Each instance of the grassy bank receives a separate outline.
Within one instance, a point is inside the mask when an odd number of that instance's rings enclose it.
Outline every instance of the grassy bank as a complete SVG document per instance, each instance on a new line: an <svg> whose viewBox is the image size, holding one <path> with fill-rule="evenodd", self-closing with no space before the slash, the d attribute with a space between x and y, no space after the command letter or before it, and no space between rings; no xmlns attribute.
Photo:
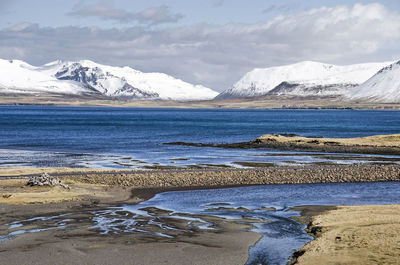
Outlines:
<svg viewBox="0 0 400 265"><path fill-rule="evenodd" d="M327 211L317 215L312 218L312 224L309 228L309 232L313 232L316 238L300 250L298 253L302 254L297 260L297 264L308 264L306 265L318 264L400 264L400 258L399 254L400 244L399 238L400 230L400 205L372 205L368 206L339 206L335 209Z"/></svg>

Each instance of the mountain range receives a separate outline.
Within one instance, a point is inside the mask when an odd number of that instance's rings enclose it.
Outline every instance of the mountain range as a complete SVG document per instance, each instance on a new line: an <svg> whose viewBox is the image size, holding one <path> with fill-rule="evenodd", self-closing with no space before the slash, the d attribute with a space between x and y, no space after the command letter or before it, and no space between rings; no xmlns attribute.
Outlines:
<svg viewBox="0 0 400 265"><path fill-rule="evenodd" d="M355 100L372 102L393 103L400 103L400 61L399 61L385 67L378 71L375 75L359 86L345 94L345 97L350 100Z"/></svg>
<svg viewBox="0 0 400 265"><path fill-rule="evenodd" d="M217 98L227 98L256 97L269 95L307 97L308 96L343 96L357 87L366 81L381 69L392 62L358 64L345 66L340 66L309 61L305 61L299 63L283 66L255 69L246 74L236 83L230 88L218 95Z"/></svg>
<svg viewBox="0 0 400 265"><path fill-rule="evenodd" d="M37 95L49 94L82 95L97 97L105 97L123 99L174 100L180 101L201 100L213 99L218 93L210 89L200 85L193 85L165 74L161 73L146 73L127 67L116 67L98 64L89 60L73 61L57 61L49 63L39 67L33 66L25 62L18 60L0 60L0 93L34 94Z"/></svg>
<svg viewBox="0 0 400 265"><path fill-rule="evenodd" d="M110 99L157 100L187 101L238 98L258 98L266 96L282 97L332 97L347 101L359 101L389 103L400 103L400 62L387 62L358 64L343 66L307 61L284 66L254 69L246 74L230 88L220 93L204 86L191 84L162 73L146 73L127 67L116 67L99 64L89 60L71 61L56 61L37 67L19 60L0 60L0 94L62 95L68 95L85 96L91 98Z"/></svg>

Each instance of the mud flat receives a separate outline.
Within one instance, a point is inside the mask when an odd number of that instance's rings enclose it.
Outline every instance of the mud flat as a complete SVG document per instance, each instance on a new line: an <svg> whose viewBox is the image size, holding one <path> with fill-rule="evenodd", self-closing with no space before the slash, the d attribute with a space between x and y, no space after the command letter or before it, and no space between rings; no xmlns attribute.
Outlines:
<svg viewBox="0 0 400 265"><path fill-rule="evenodd" d="M14 239L1 242L0 260L7 264L105 264L116 263L123 264L127 261L138 264L244 264L249 257L249 248L259 240L260 235L246 230L250 227L244 223L239 224L208 216L215 230L207 230L199 229L177 219L164 218L162 213L157 213L156 218L150 220L145 218L136 224L136 228L143 229L151 233L124 232L103 234L92 227L98 211L103 211L122 204L134 204L150 198L156 193L171 190L224 187L263 184L375 181L400 181L400 167L388 166L350 166L345 167L275 168L252 169L188 170L143 171L121 172L76 170L53 170L54 174L59 173L62 181L70 186L70 190L59 187L26 187L27 178L23 176L32 174L29 168L18 170L20 178L0 178L0 238L8 233L10 228L8 224L20 220L25 220L26 229L43 229L67 222L72 229L51 229L38 233L24 233L16 235ZM118 218L116 228L123 227L124 221L131 219L128 212L114 212L108 214L113 218ZM159 226L154 225L154 221L163 223L163 227L173 227L177 229L170 233L170 237L161 237L155 234L162 231ZM37 216L52 217L34 223L28 219ZM151 208L148 213L155 212ZM325 208L315 212L320 213ZM194 218L199 216L188 216Z"/></svg>
<svg viewBox="0 0 400 265"><path fill-rule="evenodd" d="M298 151L312 151L332 153L347 153L370 154L393 155L400 155L400 134L388 135L378 135L365 137L349 138L334 138L312 137L302 137L295 135L267 134L249 142L231 143L216 144L210 143L197 143L177 142L165 143L171 145L181 145L201 147L208 147L231 148L246 149L259 148Z"/></svg>
<svg viewBox="0 0 400 265"><path fill-rule="evenodd" d="M297 264L387 264L400 264L400 258L399 252L400 246L399 235L400 233L400 205L369 205L365 206L339 206L335 209L326 211L311 218L311 222L307 230L317 238L310 242L296 253L297 259Z"/></svg>
<svg viewBox="0 0 400 265"><path fill-rule="evenodd" d="M75 181L66 177L62 180L72 188L68 190L59 187L30 187L26 186L27 179L0 179L0 259L2 264L147 264L244 264L249 257L249 248L257 242L261 235L248 231L251 225L239 224L216 218L209 220L215 229L211 230L205 230L199 229L179 219L164 218L160 212L152 220L145 217L136 223L135 228L148 231L144 233L124 231L124 223L131 220L131 213L117 211L109 214L111 218L116 218L116 228L121 228L120 232L103 233L99 228L93 228L96 212L101 212L122 204L135 204L164 190L135 190L131 187L115 185L91 184ZM155 223L162 223L162 226L176 228L165 237L156 234L162 231ZM11 223L25 219L23 228L18 225L10 226ZM62 227L65 222L73 229L66 229ZM44 229L40 232L23 232L31 230ZM19 233L8 238L10 231ZM36 221L31 217L44 218Z"/></svg>

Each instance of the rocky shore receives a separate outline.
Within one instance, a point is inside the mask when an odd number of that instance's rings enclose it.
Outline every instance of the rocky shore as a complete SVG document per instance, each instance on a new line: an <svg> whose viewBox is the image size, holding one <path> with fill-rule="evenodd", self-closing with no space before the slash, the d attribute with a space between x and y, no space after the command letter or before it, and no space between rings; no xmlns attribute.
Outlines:
<svg viewBox="0 0 400 265"><path fill-rule="evenodd" d="M101 170L91 171L74 169L70 171L66 170L56 171L52 176L57 177L57 183L63 182L63 186L54 187L50 186L46 187L37 186L31 187L25 186L29 179L36 179L30 172L30 168L18 169L19 175L6 176L0 172L0 203L24 204L57 202L83 200L90 198L94 200L104 200L118 202L126 200L131 196L143 201L150 198L159 192L176 190L218 188L251 185L285 184L325 183L358 182L400 181L400 166L386 165L360 165L340 166L333 166L285 167L276 167L245 169L220 169L172 170L149 170L115 171ZM125 192L110 192L114 189L123 190ZM115 194L125 194L123 199Z"/></svg>
<svg viewBox="0 0 400 265"><path fill-rule="evenodd" d="M328 166L296 168L284 167L285 168L276 167L257 169L231 169L209 170L188 170L160 171L154 172L150 171L126 173L120 173L112 175L98 173L94 174L87 174L64 177L75 181L92 184L99 184L115 186L121 186L137 188L186 188L223 187L232 186L278 184L320 183L351 182L400 181L400 166L352 166Z"/></svg>

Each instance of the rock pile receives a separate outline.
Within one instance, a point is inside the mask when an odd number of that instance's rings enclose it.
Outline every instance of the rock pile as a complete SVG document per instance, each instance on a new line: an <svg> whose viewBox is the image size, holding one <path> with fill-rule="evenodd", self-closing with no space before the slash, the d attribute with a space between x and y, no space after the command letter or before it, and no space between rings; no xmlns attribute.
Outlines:
<svg viewBox="0 0 400 265"><path fill-rule="evenodd" d="M67 185L62 183L58 178L52 177L45 172L39 176L35 176L31 177L30 178L27 184L29 186L54 186L59 185L65 189L69 189L71 188Z"/></svg>

